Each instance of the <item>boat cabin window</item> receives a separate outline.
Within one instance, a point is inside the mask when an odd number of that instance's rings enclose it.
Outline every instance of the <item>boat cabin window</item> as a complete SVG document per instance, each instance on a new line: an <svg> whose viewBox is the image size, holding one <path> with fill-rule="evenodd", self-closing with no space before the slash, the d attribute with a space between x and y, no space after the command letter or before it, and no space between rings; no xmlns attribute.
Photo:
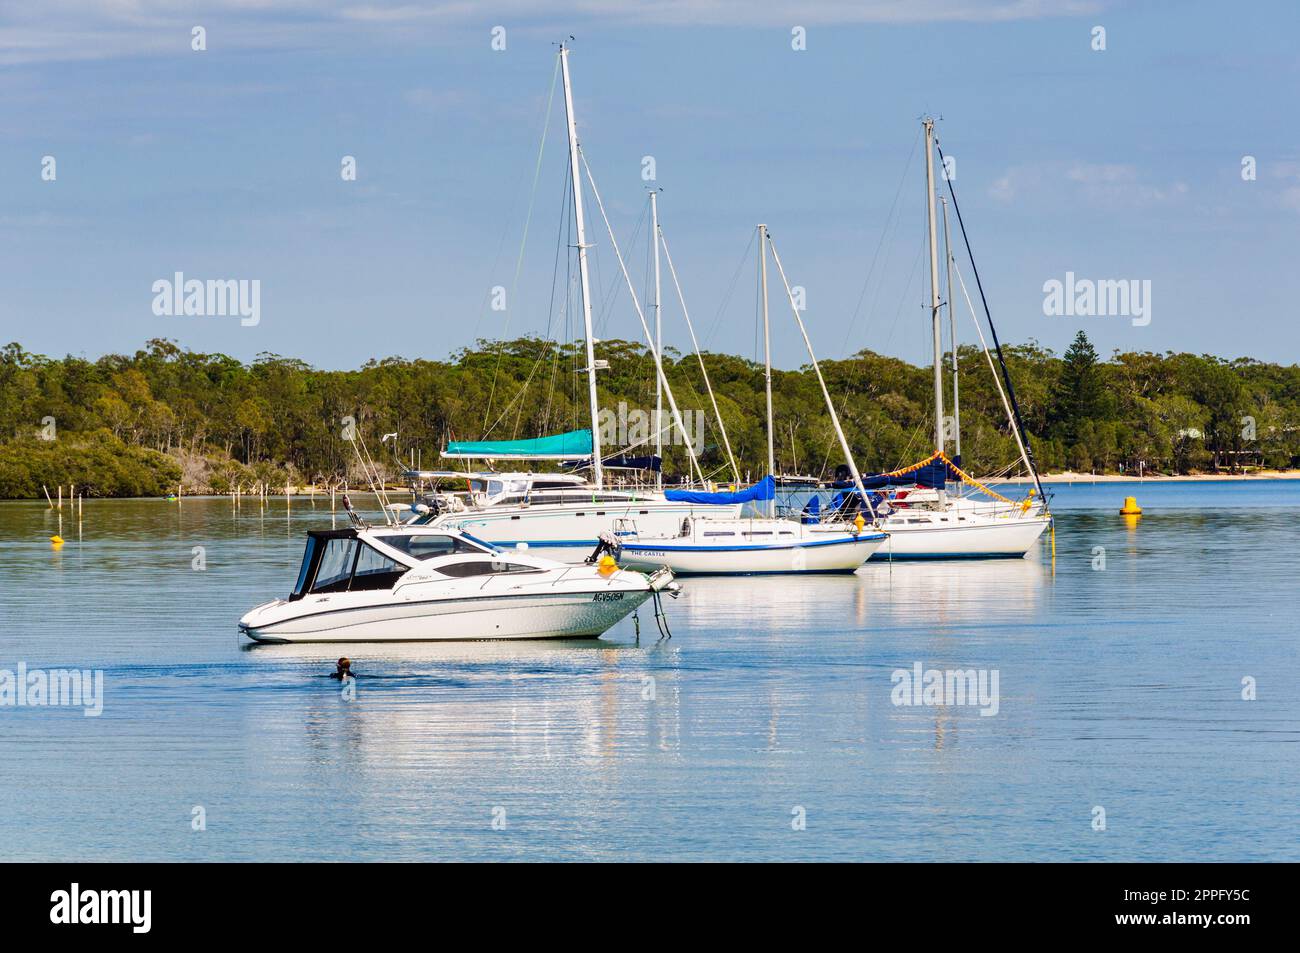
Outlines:
<svg viewBox="0 0 1300 953"><path fill-rule="evenodd" d="M360 591L391 588L405 572L407 568L360 541L355 536L319 534L313 534L309 537L298 579L290 600L299 599L308 594Z"/></svg>
<svg viewBox="0 0 1300 953"><path fill-rule="evenodd" d="M504 488L504 481L496 480L470 479L469 485L472 492L477 493L485 493L489 496L496 496L503 492Z"/></svg>
<svg viewBox="0 0 1300 953"><path fill-rule="evenodd" d="M545 571L535 567L496 560L477 560L453 563L438 567L438 571L446 575L460 578L484 575L518 573L533 573Z"/></svg>
<svg viewBox="0 0 1300 953"><path fill-rule="evenodd" d="M485 550L459 538L440 534L404 535L378 537L382 542L417 559L421 560L460 553L481 553Z"/></svg>
<svg viewBox="0 0 1300 953"><path fill-rule="evenodd" d="M357 591L392 588L400 576L404 574L407 568L364 543L359 546L357 560L348 591Z"/></svg>
<svg viewBox="0 0 1300 953"><path fill-rule="evenodd" d="M354 538L325 540L320 559L320 563L310 587L310 592L346 591L346 584L350 578L359 542Z"/></svg>
<svg viewBox="0 0 1300 953"><path fill-rule="evenodd" d="M533 490L558 490L571 489L575 488L575 481L548 480L543 478L535 478L533 482Z"/></svg>

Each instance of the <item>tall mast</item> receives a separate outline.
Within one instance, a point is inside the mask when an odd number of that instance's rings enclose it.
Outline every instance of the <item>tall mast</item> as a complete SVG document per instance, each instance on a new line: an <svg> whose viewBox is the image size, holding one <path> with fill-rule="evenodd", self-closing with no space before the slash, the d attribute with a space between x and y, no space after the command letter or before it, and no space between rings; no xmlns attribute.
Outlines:
<svg viewBox="0 0 1300 953"><path fill-rule="evenodd" d="M814 352L804 323L799 313L791 287L774 244L772 242L772 255L785 290L795 320L803 338L835 431L861 501L875 519L876 513L867 494L849 444Z"/></svg>
<svg viewBox="0 0 1300 953"><path fill-rule="evenodd" d="M759 277L764 339L767 434L767 454L768 474L775 477L774 443L774 420L772 394L772 378L767 277L767 233L765 224L757 225L759 244ZM774 502L768 507L774 515L775 510Z"/></svg>
<svg viewBox="0 0 1300 953"><path fill-rule="evenodd" d="M587 256L587 249L579 161L579 149L567 57L570 50L561 44L559 54L561 63L566 111L571 180L585 336L592 442L592 460L595 485L599 490L603 485L602 450L600 440L596 371Z"/></svg>
<svg viewBox="0 0 1300 953"><path fill-rule="evenodd" d="M652 238L654 245L654 291L653 306L655 314L655 347L661 358L663 353L662 344L660 250L660 233L657 212L657 190L651 189L650 198L652 225ZM661 378L656 374L655 453L661 460L660 468L656 474L656 486L662 488L662 468L663 446L662 441L663 391Z"/></svg>
<svg viewBox="0 0 1300 953"><path fill-rule="evenodd" d="M954 426L954 463L961 466L961 445L958 384L958 358L952 275L953 271L953 260L951 248L949 223L946 197L942 197L942 216L944 232L944 251L947 277L946 282L946 296L950 328L953 414Z"/></svg>
<svg viewBox="0 0 1300 953"><path fill-rule="evenodd" d="M928 228L930 269L934 376L935 430L934 449L939 452L944 452L943 412L942 353L938 267L934 173L933 119L927 116L923 121L925 131Z"/></svg>

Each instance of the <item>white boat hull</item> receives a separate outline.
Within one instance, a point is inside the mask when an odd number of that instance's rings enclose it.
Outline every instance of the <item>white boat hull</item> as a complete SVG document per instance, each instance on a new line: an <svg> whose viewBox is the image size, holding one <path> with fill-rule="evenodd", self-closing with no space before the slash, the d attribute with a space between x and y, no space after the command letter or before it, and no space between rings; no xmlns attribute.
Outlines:
<svg viewBox="0 0 1300 953"><path fill-rule="evenodd" d="M332 597L315 612L300 602L294 615L277 621L269 611L265 621L241 626L241 631L255 641L273 643L311 642L428 641L570 638L597 638L648 599L651 591L607 590L555 594L503 595L498 598L412 600L401 604L363 604L373 593L344 594ZM289 603L273 603L254 611L273 609Z"/></svg>
<svg viewBox="0 0 1300 953"><path fill-rule="evenodd" d="M455 529L497 546L511 547L521 543L542 547L593 547L601 533L657 537L675 535L686 518L704 516L722 518L734 518L740 515L741 504L694 504L662 500L629 501L629 503L606 501L578 507L567 504L537 504L529 506L504 506L468 512L444 514L427 525Z"/></svg>
<svg viewBox="0 0 1300 953"><path fill-rule="evenodd" d="M620 563L630 568L646 570L667 566L677 575L722 575L825 573L846 573L856 571L886 542L883 534L867 533L857 537L814 539L783 545L745 546L720 546L674 545L672 540L624 543Z"/></svg>
<svg viewBox="0 0 1300 953"><path fill-rule="evenodd" d="M1042 516L1023 517L1017 516L959 521L955 517L945 522L936 518L922 523L907 522L908 518L917 519L915 515L905 513L885 520L881 526L890 536L871 558L876 561L908 559L1017 558L1023 558L1050 524L1050 517Z"/></svg>

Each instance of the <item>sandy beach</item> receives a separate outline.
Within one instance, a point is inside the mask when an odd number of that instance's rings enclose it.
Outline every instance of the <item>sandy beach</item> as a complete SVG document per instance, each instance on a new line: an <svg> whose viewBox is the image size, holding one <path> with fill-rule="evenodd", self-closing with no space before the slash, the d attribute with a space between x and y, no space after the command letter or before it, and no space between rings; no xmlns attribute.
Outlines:
<svg viewBox="0 0 1300 953"><path fill-rule="evenodd" d="M1300 470L1268 471L1244 474L1212 473L1181 475L1167 475L1147 474L1141 477L1128 475L1077 473L1069 471L1040 475L1040 482L1056 484L1094 483L1113 483L1132 484L1158 482L1192 482L1235 481L1252 482L1274 480L1291 480L1300 479ZM996 481L1003 483L1028 483L1033 481L1027 477L1017 477Z"/></svg>

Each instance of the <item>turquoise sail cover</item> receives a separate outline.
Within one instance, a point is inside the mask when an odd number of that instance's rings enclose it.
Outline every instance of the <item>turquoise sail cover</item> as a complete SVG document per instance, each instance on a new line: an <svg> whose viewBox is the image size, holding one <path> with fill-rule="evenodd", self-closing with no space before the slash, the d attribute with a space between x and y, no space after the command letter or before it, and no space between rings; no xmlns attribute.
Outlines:
<svg viewBox="0 0 1300 953"><path fill-rule="evenodd" d="M493 458L504 457L524 459L567 459L591 454L593 450L591 429L583 429L562 434L522 440L468 442L464 441L452 441L440 455L445 458Z"/></svg>

